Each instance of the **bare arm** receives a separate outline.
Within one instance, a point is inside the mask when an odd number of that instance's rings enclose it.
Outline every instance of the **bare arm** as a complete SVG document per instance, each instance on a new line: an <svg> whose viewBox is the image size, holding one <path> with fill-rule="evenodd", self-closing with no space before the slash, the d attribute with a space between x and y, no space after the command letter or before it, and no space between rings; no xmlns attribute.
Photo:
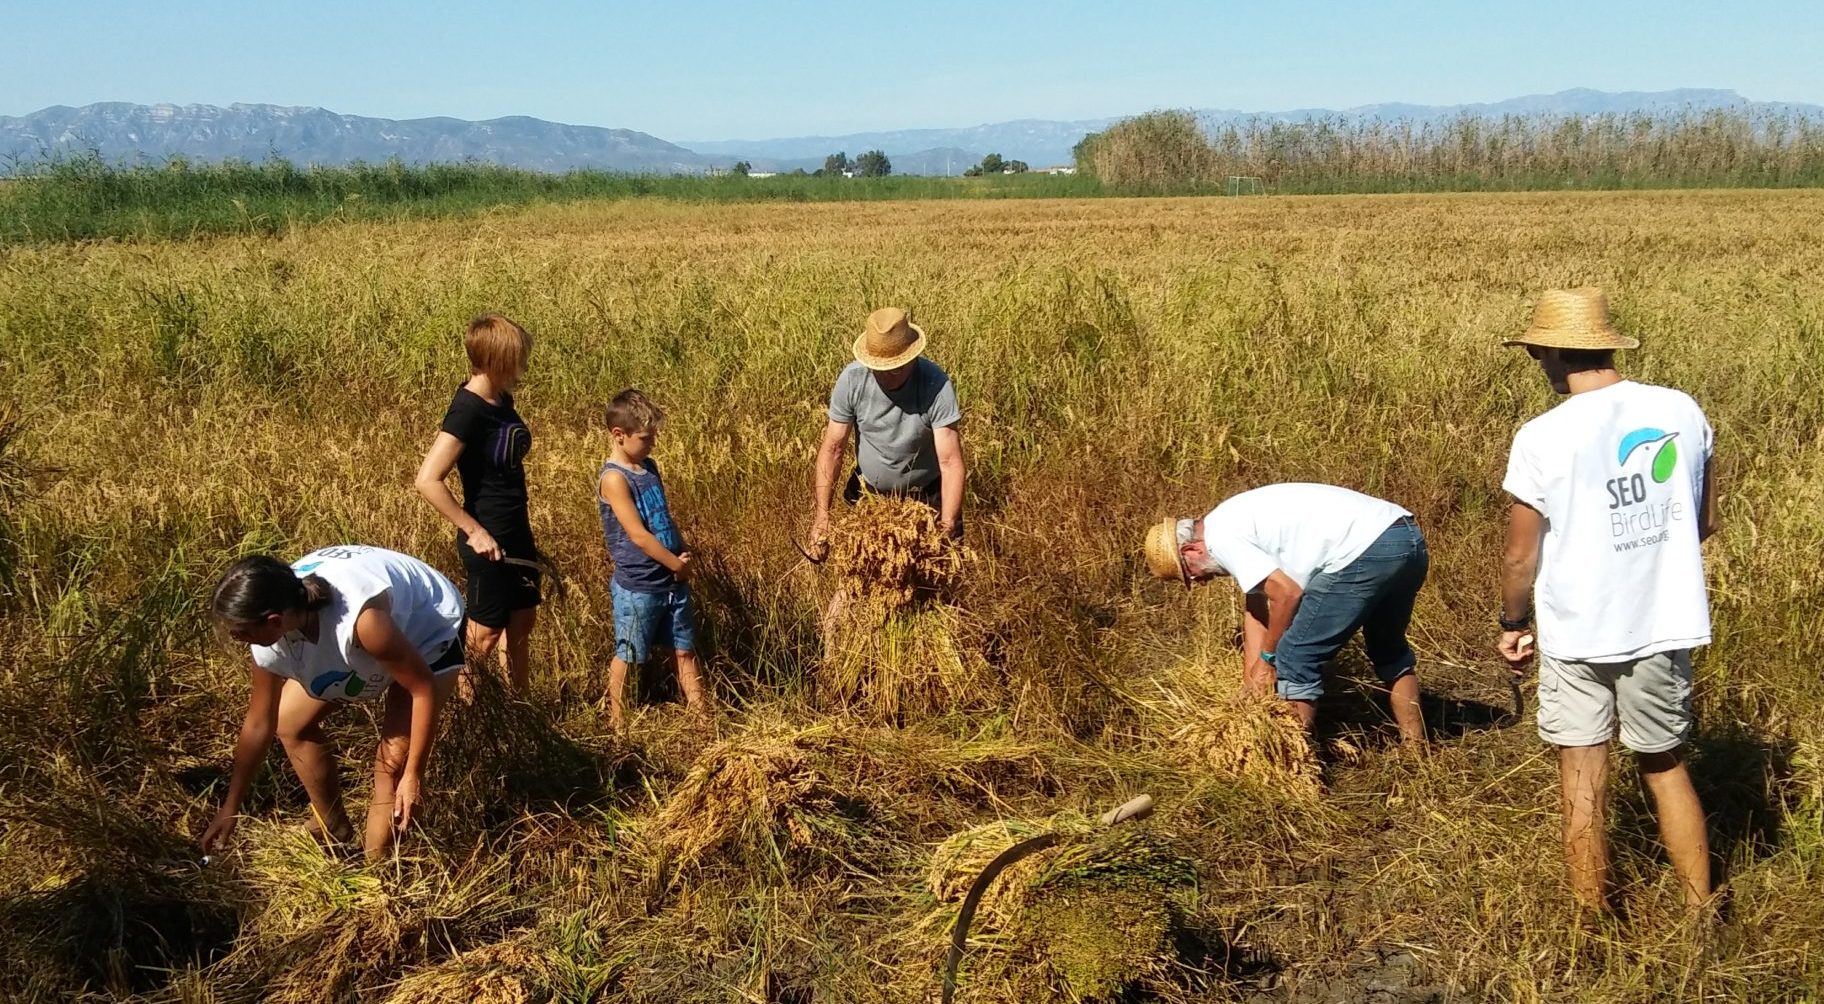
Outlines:
<svg viewBox="0 0 1824 1004"><path fill-rule="evenodd" d="M966 471L959 430L955 425L933 429L934 442L941 478L940 528L946 533L953 533L959 524L965 485Z"/></svg>
<svg viewBox="0 0 1824 1004"><path fill-rule="evenodd" d="M1279 643L1290 626L1302 601L1303 589L1284 572L1276 569L1264 582L1261 590L1265 596L1268 608L1268 615L1262 644L1266 652L1276 652Z"/></svg>
<svg viewBox="0 0 1824 1004"><path fill-rule="evenodd" d="M679 576L687 574L689 563L684 556L674 554L651 533L644 523L634 502L630 487L625 479L611 470L602 475L598 488L602 500L608 503L624 531L632 542L645 554Z"/></svg>
<svg viewBox="0 0 1824 1004"><path fill-rule="evenodd" d="M1511 622L1518 622L1527 618L1531 610L1531 596L1537 572L1538 560L1544 529L1544 516L1527 504L1516 501L1511 507L1502 567L1502 617ZM1532 646L1519 644L1530 632L1524 630L1503 631L1497 643L1497 649L1516 673L1523 671L1531 655Z"/></svg>
<svg viewBox="0 0 1824 1004"><path fill-rule="evenodd" d="M1243 650L1244 660L1250 663L1258 659L1261 652L1272 650L1264 646L1269 615L1267 598L1262 592L1244 593Z"/></svg>
<svg viewBox="0 0 1824 1004"><path fill-rule="evenodd" d="M1276 678L1274 670L1261 659L1261 652L1271 650L1265 647L1269 615L1268 600L1264 593L1251 592L1244 594L1243 644L1244 670L1243 680L1247 690L1260 694L1272 693Z"/></svg>
<svg viewBox="0 0 1824 1004"><path fill-rule="evenodd" d="M502 555L501 549L488 532L458 502L447 486L446 480L464 449L464 442L448 432L440 431L423 459L414 480L414 486L445 519L466 535L471 548L491 560L498 560Z"/></svg>
<svg viewBox="0 0 1824 1004"><path fill-rule="evenodd" d="M210 852L229 836L254 774L266 756L275 733L280 694L284 679L255 665L251 669L251 691L249 705L236 744L228 789L220 809L201 839L202 850Z"/></svg>
<svg viewBox="0 0 1824 1004"><path fill-rule="evenodd" d="M1249 691L1261 694L1272 693L1276 680L1276 668L1266 660L1266 654L1276 652L1279 642L1292 622L1302 598L1303 590L1281 570L1275 569L1257 590L1245 595L1246 617L1244 621L1244 684Z"/></svg>
<svg viewBox="0 0 1824 1004"><path fill-rule="evenodd" d="M815 458L814 471L812 547L819 548L827 534L837 474L853 424L829 420Z"/></svg>
<svg viewBox="0 0 1824 1004"><path fill-rule="evenodd" d="M423 775L435 734L436 701L432 674L422 655L397 626L384 599L360 612L355 623L354 638L359 647L370 654L411 697L411 712L407 757L395 796L394 816L402 830L409 825L413 809L419 801Z"/></svg>

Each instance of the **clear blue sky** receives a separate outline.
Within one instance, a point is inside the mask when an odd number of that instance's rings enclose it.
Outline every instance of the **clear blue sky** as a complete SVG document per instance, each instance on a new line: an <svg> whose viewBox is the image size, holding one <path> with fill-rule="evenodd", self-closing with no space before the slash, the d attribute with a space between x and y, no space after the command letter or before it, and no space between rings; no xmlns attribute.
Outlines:
<svg viewBox="0 0 1824 1004"><path fill-rule="evenodd" d="M1664 2L1368 0L1330 3L1025 0L809 3L715 0L645 3L313 0L310 4L0 0L8 60L0 90L0 115L106 100L189 103L270 102L384 117L529 115L562 122L634 128L678 141L977 124L1015 118L1091 118L1169 107L1225 107L1252 111L1404 101L1432 104L1484 101L1582 86L1614 91L1723 86L1757 99L1824 102L1824 6L1817 0Z"/></svg>

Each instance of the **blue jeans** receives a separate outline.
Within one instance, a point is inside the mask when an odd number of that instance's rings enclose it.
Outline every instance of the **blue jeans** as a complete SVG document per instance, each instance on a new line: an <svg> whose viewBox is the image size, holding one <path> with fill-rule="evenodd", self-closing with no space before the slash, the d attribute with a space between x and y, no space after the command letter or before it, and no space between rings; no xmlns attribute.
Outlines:
<svg viewBox="0 0 1824 1004"><path fill-rule="evenodd" d="M1314 701L1323 694L1322 671L1357 630L1361 630L1367 655L1382 683L1390 684L1414 670L1417 659L1405 636L1416 596L1430 568L1427 546L1415 522L1406 516L1389 527L1363 554L1337 572L1320 573L1309 580L1293 621L1276 648L1277 691L1283 699Z"/></svg>
<svg viewBox="0 0 1824 1004"><path fill-rule="evenodd" d="M615 655L630 665L646 665L656 646L668 640L671 648L679 652L694 652L694 609L689 589L685 584L676 584L666 591L646 593L628 589L615 582L610 584L616 638Z"/></svg>

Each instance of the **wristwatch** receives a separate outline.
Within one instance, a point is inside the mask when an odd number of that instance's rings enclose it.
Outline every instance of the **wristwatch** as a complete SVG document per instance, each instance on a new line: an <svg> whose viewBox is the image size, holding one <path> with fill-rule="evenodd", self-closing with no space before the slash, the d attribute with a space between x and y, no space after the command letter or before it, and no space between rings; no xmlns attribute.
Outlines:
<svg viewBox="0 0 1824 1004"><path fill-rule="evenodd" d="M1506 616L1504 611L1498 613L1498 622L1502 630L1510 632L1526 630L1532 623L1532 611L1530 607L1518 620L1509 620Z"/></svg>
<svg viewBox="0 0 1824 1004"><path fill-rule="evenodd" d="M1263 651L1258 654L1261 661L1270 666L1276 665L1276 652Z"/></svg>

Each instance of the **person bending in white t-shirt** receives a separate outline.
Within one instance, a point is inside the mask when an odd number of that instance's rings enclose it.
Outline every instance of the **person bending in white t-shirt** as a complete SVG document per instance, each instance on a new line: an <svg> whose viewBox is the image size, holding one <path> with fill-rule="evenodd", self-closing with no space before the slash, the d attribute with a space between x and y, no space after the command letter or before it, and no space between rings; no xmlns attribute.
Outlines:
<svg viewBox="0 0 1824 1004"><path fill-rule="evenodd" d="M1166 520L1150 530L1145 541L1145 559L1153 575L1190 584L1230 576L1246 595L1244 630L1245 685L1256 694L1277 691L1309 728L1315 720L1325 667L1359 629L1373 668L1391 693L1391 710L1405 744L1422 746L1425 736L1415 655L1405 636L1415 598L1429 571L1428 547L1411 513L1395 504L1343 488L1318 484L1278 484L1243 492L1223 502L1201 519Z"/></svg>
<svg viewBox="0 0 1824 1004"><path fill-rule="evenodd" d="M389 848L395 830L407 830L422 800L422 780L436 729L436 718L465 664L462 597L445 576L415 558L377 547L341 545L319 549L289 565L266 554L245 558L230 567L216 586L210 607L214 621L232 640L250 646L251 695L235 751L233 769L223 805L200 839L204 851L215 851L232 833L248 787L276 734L310 799L317 829L334 841L349 841L354 833L337 786L336 769L320 721L338 703L379 699L383 705L372 796L366 825L365 852L371 861Z"/></svg>
<svg viewBox="0 0 1824 1004"><path fill-rule="evenodd" d="M1583 906L1608 910L1606 812L1610 740L1618 727L1622 744L1638 755L1640 770L1655 803L1663 843L1693 908L1710 899L1711 881L1704 813L1685 764L1684 748L1692 729L1692 649L1711 640L1700 543L1716 530L1712 430L1699 405L1681 391L1624 380L1614 367L1613 352L1639 344L1613 328L1600 290L1550 290L1541 297L1529 330L1504 344L1525 346L1565 402L1527 423L1515 436L1503 487L1513 496L1503 569L1503 607L1497 649L1519 677L1533 657L1534 610L1539 660L1538 731L1560 750L1564 844L1573 892Z"/></svg>

